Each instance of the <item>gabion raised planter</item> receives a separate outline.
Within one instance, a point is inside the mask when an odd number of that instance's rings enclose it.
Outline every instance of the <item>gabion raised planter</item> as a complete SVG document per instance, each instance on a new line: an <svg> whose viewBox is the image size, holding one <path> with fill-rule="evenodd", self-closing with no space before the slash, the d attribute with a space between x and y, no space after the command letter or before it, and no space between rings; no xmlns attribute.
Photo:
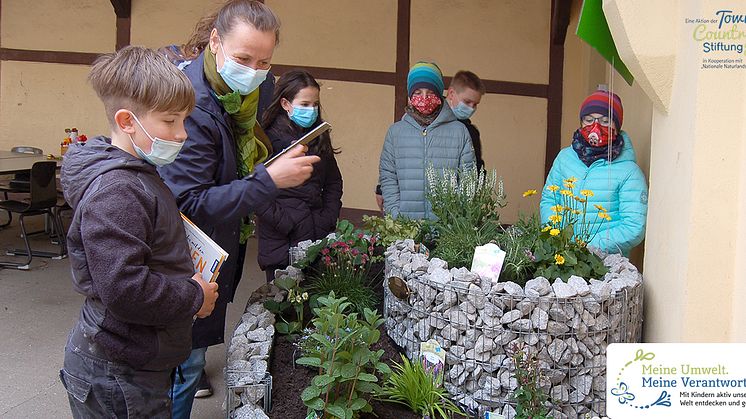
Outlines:
<svg viewBox="0 0 746 419"><path fill-rule="evenodd" d="M254 419L267 418L266 413L271 409L271 400L272 378L269 373L268 362L274 336L275 316L265 308L262 302L255 302L249 301L228 345L225 373L226 393L226 418L247 419Z"/></svg>
<svg viewBox="0 0 746 419"><path fill-rule="evenodd" d="M446 262L416 252L414 240L398 241L386 250L386 278L398 277L407 284L405 295L398 289L397 296L385 285L384 315L388 335L413 359L418 353L420 343L433 338L447 351L445 385L456 401L482 416L488 411L497 412L511 419L516 415L511 397L517 386L507 349L518 343L538 357L543 376L541 385L551 401L550 414L554 419L605 415L606 346L612 342L639 342L642 328L642 276L628 260L620 255L601 255L610 272L600 280L571 277L568 282L534 278L523 287L511 282L493 282L463 268L448 269Z"/></svg>

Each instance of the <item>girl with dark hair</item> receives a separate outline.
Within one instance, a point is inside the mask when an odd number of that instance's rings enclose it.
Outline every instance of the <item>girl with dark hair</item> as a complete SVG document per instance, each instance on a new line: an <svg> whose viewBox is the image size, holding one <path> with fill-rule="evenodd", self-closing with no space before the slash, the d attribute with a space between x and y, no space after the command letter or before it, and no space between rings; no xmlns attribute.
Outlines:
<svg viewBox="0 0 746 419"><path fill-rule="evenodd" d="M311 178L300 186L280 191L273 204L261 211L257 211L258 263L266 273L268 282L274 279L274 269L284 269L289 263L288 249L301 241L319 239L334 231L341 207L342 178L334 155L338 153L331 145L330 134L326 132L309 144L308 154L319 156L321 160L315 164ZM322 122L319 85L310 73L303 71L295 70L286 73L277 81L272 102L265 112L263 124L276 154Z"/></svg>

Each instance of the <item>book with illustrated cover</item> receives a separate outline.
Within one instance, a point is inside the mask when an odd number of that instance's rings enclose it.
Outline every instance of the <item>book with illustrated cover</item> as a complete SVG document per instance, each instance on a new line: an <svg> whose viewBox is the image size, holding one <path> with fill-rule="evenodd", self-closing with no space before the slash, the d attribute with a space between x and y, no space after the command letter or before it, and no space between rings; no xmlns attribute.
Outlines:
<svg viewBox="0 0 746 419"><path fill-rule="evenodd" d="M190 256L194 264L195 272L201 273L203 279L209 282L213 282L217 279L220 268L228 255L224 250L190 220L183 214L181 214L190 251Z"/></svg>

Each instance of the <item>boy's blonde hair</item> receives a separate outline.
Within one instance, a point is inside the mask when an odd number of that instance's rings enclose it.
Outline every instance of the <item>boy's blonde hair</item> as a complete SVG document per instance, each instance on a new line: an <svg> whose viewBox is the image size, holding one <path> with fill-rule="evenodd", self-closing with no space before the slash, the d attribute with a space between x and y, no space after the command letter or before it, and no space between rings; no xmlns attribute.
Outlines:
<svg viewBox="0 0 746 419"><path fill-rule="evenodd" d="M153 50L137 46L127 46L116 52L102 55L96 59L92 66L88 79L96 93L103 102L110 125L115 128L114 114L121 109L127 109L140 116L152 111L165 112L191 112L195 105L195 96L192 84L182 72L164 57Z"/></svg>
<svg viewBox="0 0 746 419"><path fill-rule="evenodd" d="M451 81L450 87L459 92L460 92L465 88L470 88L478 92L482 95L485 95L486 89L483 83L479 77L474 73L470 71L466 71L462 70L457 72L453 77Z"/></svg>

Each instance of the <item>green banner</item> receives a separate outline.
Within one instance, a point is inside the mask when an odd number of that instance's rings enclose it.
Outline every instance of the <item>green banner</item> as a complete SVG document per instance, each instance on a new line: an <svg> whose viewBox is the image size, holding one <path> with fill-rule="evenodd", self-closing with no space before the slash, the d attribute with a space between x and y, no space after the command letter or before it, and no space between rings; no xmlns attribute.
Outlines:
<svg viewBox="0 0 746 419"><path fill-rule="evenodd" d="M580 16L576 33L577 35L600 53L617 71L629 85L632 85L634 78L619 56L618 52L608 26L602 7L602 0L584 0Z"/></svg>

